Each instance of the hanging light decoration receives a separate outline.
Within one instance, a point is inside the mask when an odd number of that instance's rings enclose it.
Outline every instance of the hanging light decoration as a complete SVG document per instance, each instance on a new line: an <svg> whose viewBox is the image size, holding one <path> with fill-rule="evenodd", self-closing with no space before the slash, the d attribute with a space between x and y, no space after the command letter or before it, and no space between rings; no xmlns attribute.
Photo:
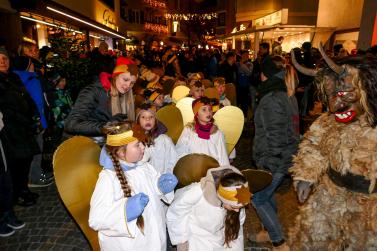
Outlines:
<svg viewBox="0 0 377 251"><path fill-rule="evenodd" d="M152 0L144 0L144 4L145 3L153 7L158 8L165 8L167 7L165 2L164 1Z"/></svg>
<svg viewBox="0 0 377 251"><path fill-rule="evenodd" d="M186 14L180 13L182 14L176 13L166 13L165 16L166 19L179 20L177 21L184 20L186 21L191 20L207 20L216 19L217 17L217 13L213 12L214 13L205 13L201 14L193 13L184 13Z"/></svg>

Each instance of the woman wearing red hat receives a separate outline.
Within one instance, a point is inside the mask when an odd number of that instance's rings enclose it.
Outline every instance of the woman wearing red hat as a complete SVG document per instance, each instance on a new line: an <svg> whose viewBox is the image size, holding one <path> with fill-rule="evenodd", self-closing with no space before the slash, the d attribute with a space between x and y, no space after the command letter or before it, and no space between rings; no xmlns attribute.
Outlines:
<svg viewBox="0 0 377 251"><path fill-rule="evenodd" d="M114 69L112 75L102 72L97 80L92 84L84 88L80 93L71 112L65 122L65 132L69 134L96 137L103 135L102 128L107 122L112 121L135 120L134 102L132 88L138 76L137 66L130 60L126 58L118 58L116 67Z"/></svg>

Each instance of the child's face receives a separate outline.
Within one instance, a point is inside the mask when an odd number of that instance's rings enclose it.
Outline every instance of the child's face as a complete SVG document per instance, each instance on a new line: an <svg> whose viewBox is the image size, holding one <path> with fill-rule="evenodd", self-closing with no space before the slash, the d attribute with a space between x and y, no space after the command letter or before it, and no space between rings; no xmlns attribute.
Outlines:
<svg viewBox="0 0 377 251"><path fill-rule="evenodd" d="M140 126L145 130L148 131L152 130L155 126L156 120L155 116L150 112L145 110L141 112L139 119Z"/></svg>
<svg viewBox="0 0 377 251"><path fill-rule="evenodd" d="M200 107L198 111L197 116L199 123L204 124L204 125L210 123L212 119L213 115L212 108L210 105L205 105L201 107Z"/></svg>
<svg viewBox="0 0 377 251"><path fill-rule="evenodd" d="M128 144L127 145L127 146L120 148L117 153L118 157L119 158L129 163L135 163L139 161L143 158L144 150L145 148L143 144L137 140L136 140Z"/></svg>
<svg viewBox="0 0 377 251"><path fill-rule="evenodd" d="M154 101L154 105L158 107L162 107L164 102L164 95L160 94Z"/></svg>
<svg viewBox="0 0 377 251"><path fill-rule="evenodd" d="M196 99L200 98L204 96L204 88L202 87L195 87L195 86L191 88L190 92L193 98Z"/></svg>
<svg viewBox="0 0 377 251"><path fill-rule="evenodd" d="M220 96L224 94L225 90L225 85L224 84L220 84L216 86L218 92Z"/></svg>

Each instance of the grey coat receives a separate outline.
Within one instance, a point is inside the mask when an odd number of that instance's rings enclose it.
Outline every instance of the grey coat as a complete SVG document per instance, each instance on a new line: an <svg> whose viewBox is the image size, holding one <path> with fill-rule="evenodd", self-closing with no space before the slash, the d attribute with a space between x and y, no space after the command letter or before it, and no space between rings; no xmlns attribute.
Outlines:
<svg viewBox="0 0 377 251"><path fill-rule="evenodd" d="M273 173L287 173L288 169L292 163L292 157L297 151L299 139L297 134L295 133L292 118L293 112L286 92L279 90L272 90L262 97L256 110L254 119L255 123L255 134L253 150L253 157L258 167L269 170Z"/></svg>

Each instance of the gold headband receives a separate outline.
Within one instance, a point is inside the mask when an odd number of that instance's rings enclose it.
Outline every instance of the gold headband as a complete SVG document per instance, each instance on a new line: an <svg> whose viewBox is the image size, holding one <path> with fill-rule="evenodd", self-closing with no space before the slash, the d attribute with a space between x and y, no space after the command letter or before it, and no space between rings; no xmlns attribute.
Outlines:
<svg viewBox="0 0 377 251"><path fill-rule="evenodd" d="M125 73L126 72L130 72L128 66L126 65L119 65L115 67L113 71L113 77L119 74Z"/></svg>
<svg viewBox="0 0 377 251"><path fill-rule="evenodd" d="M154 92L153 92L149 98L149 100L153 102L154 101L156 100L159 95L160 95L162 94L157 91L156 91Z"/></svg>
<svg viewBox="0 0 377 251"><path fill-rule="evenodd" d="M107 139L106 144L110 146L122 146L130 143L139 139L133 137L133 131L131 130L118 134L112 135L107 135Z"/></svg>
<svg viewBox="0 0 377 251"><path fill-rule="evenodd" d="M222 202L236 206L243 205L245 205L249 203L252 195L249 190L247 182L245 185L230 187L223 187L220 183L217 193L219 197Z"/></svg>

